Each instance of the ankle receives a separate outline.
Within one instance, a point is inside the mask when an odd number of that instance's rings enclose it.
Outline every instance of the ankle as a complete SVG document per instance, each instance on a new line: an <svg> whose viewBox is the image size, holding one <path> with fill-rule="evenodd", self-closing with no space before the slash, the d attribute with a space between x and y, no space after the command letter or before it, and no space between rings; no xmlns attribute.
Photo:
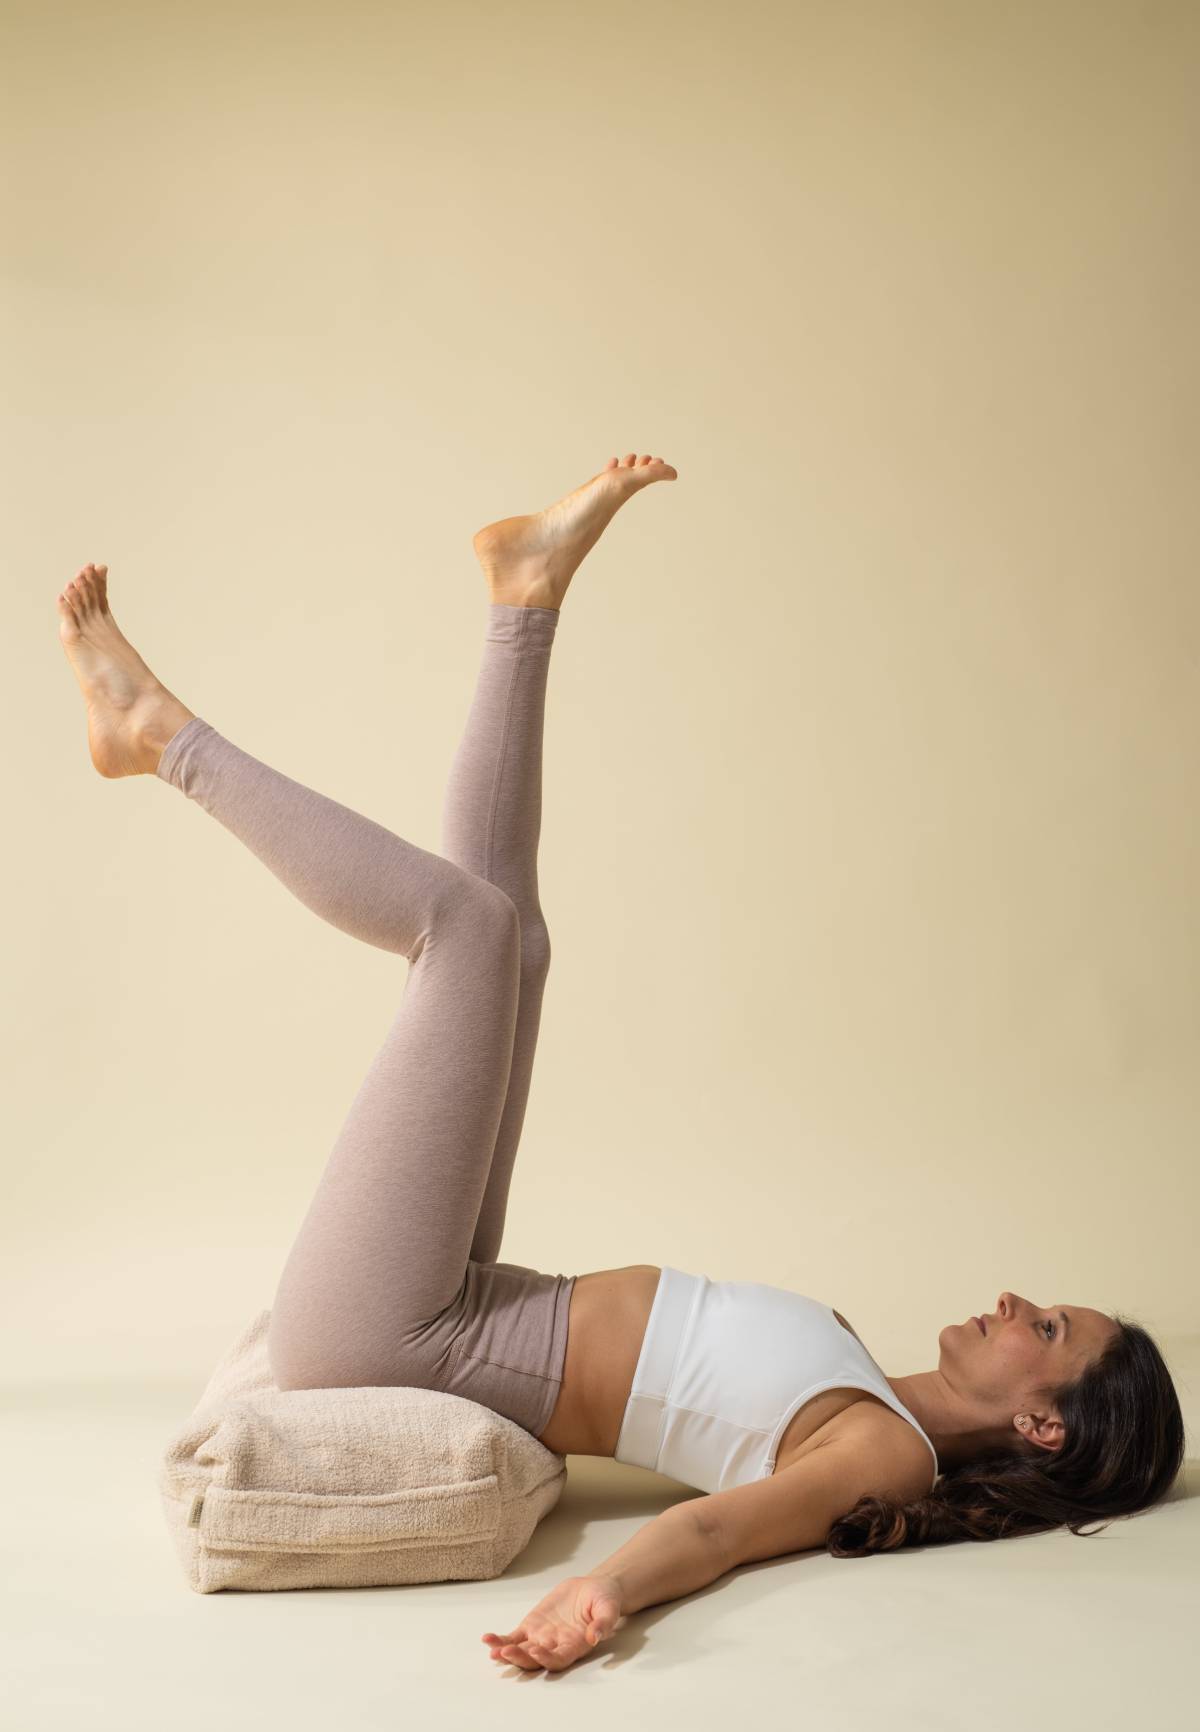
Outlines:
<svg viewBox="0 0 1200 1732"><path fill-rule="evenodd" d="M163 686L159 685L146 698L144 707L135 724L139 742L142 748L154 757L155 767L170 740L188 720L193 719L195 714Z"/></svg>
<svg viewBox="0 0 1200 1732"><path fill-rule="evenodd" d="M536 607L560 611L569 579L565 581L544 571L536 573L513 573L489 579L489 595L492 603L518 607Z"/></svg>

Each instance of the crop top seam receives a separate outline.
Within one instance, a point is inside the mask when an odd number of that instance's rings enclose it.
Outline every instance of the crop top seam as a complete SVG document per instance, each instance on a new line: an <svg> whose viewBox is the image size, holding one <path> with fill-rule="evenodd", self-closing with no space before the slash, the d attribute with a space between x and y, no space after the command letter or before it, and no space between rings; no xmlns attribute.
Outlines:
<svg viewBox="0 0 1200 1732"><path fill-rule="evenodd" d="M780 1423L779 1419L764 1427L749 1426L740 1421L731 1420L728 1415L695 1408L670 1399L665 1395L651 1395L647 1392L641 1392L641 1399L657 1400L674 1412L691 1414L735 1426L739 1431L768 1438L773 1435ZM849 1388L885 1400L873 1387L863 1383L855 1383L835 1374L830 1380L820 1380L808 1386L789 1402L781 1417L785 1420L792 1418L806 1404L807 1400L834 1388ZM883 1403L898 1417L906 1417L889 1403ZM907 1422L924 1439L925 1435L910 1418Z"/></svg>
<svg viewBox="0 0 1200 1732"><path fill-rule="evenodd" d="M666 1395L653 1395L648 1392L640 1392L640 1399L656 1400L675 1413L685 1413L712 1419L718 1422L735 1426L737 1430L768 1437L774 1429L774 1425L765 1427L754 1427L746 1425L739 1421L731 1420L728 1415L715 1413L687 1406L671 1399Z"/></svg>

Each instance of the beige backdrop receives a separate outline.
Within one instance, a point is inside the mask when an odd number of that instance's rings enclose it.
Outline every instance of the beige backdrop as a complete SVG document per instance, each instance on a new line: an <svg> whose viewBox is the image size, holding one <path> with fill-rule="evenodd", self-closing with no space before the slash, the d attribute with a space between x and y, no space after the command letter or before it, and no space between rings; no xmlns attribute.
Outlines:
<svg viewBox="0 0 1200 1732"><path fill-rule="evenodd" d="M3 10L5 572L14 628L6 668L7 1121L2 1304L8 1376L53 1379L158 1372L198 1379L272 1291L342 1117L404 990L405 964L320 924L220 827L155 778L106 783L89 766L81 700L58 642L54 594L83 562L107 561L116 619L176 693L245 749L428 847L438 847L441 793L473 684L487 600L469 539L490 518L541 507L629 449L667 456L680 478L634 499L581 568L563 611L549 697L541 878L555 955L503 1256L565 1274L642 1261L795 1287L838 1306L894 1374L934 1364L938 1329L994 1305L1000 1289L1123 1310L1167 1337L1195 1330L1200 1005L1196 214L1198 8L1181 4L513 4L72 7L10 0Z"/></svg>

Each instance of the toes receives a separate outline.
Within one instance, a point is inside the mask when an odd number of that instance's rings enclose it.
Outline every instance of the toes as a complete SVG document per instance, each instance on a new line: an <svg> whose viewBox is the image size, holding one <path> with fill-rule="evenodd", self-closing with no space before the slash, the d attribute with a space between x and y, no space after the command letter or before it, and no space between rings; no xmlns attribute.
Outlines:
<svg viewBox="0 0 1200 1732"><path fill-rule="evenodd" d="M635 453L630 453L620 460L619 465L615 460L606 467L616 466L638 468L658 464L666 468L670 467L662 458L647 454L640 455Z"/></svg>
<svg viewBox="0 0 1200 1732"><path fill-rule="evenodd" d="M73 581L87 589L103 591L107 581L108 567L104 564L97 564L93 562L82 567Z"/></svg>
<svg viewBox="0 0 1200 1732"><path fill-rule="evenodd" d="M621 468L642 468L656 465L660 466L674 476L675 472L663 458L646 454L629 453L621 458L611 458L605 465L605 471Z"/></svg>

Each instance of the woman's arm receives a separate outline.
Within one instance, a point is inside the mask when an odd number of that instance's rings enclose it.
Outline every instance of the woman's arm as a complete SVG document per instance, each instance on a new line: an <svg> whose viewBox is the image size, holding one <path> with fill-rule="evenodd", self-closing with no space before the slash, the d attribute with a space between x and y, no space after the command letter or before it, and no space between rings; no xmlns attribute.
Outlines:
<svg viewBox="0 0 1200 1732"><path fill-rule="evenodd" d="M703 1497L674 1504L637 1531L632 1538L596 1568L595 1574L608 1577L617 1582L623 1616L664 1601L683 1597L717 1579L727 1569L712 1529L699 1518L696 1506L707 1502Z"/></svg>
<svg viewBox="0 0 1200 1732"><path fill-rule="evenodd" d="M489 1632L482 1638L490 1644L492 1658L530 1669L562 1670L621 1627L628 1615L650 1605L682 1597L716 1580L728 1567L716 1539L715 1530L699 1518L696 1507L707 1500L698 1497L672 1506L649 1522L589 1575L570 1577L555 1586L512 1632L500 1635Z"/></svg>
<svg viewBox="0 0 1200 1732"><path fill-rule="evenodd" d="M838 1434L770 1477L676 1504L648 1523L589 1575L572 1577L557 1585L514 1631L505 1636L487 1635L494 1657L531 1669L562 1670L619 1628L628 1615L650 1605L685 1596L743 1564L822 1546L832 1522L866 1493L907 1501L930 1489L929 1450L908 1424L864 1406L864 1411L844 1421Z"/></svg>

